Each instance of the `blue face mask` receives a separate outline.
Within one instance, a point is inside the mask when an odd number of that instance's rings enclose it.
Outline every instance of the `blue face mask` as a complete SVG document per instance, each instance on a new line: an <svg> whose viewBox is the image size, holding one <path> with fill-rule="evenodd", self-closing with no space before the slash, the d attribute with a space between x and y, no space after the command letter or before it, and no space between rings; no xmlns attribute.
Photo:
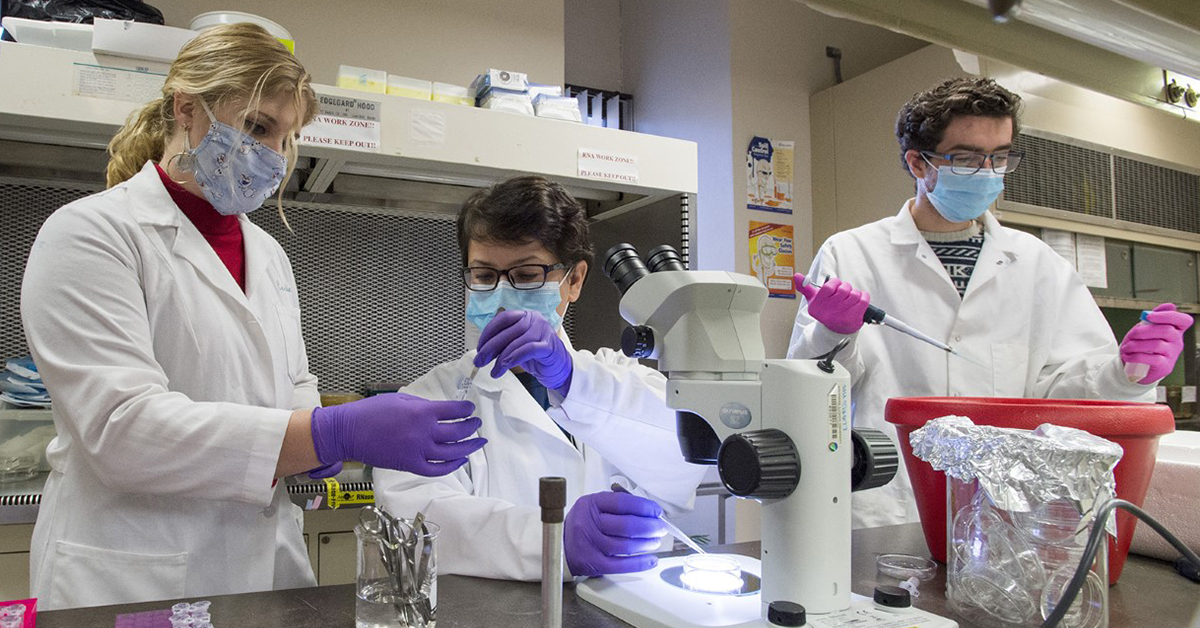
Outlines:
<svg viewBox="0 0 1200 628"><path fill-rule="evenodd" d="M556 331L561 327L562 318L556 310L561 303L560 287L570 275L569 270L562 280L556 283L548 283L537 289L531 290L517 290L506 281L501 281L495 289L486 292L468 291L469 296L466 312L467 319L482 331L492 320L501 308L505 310L519 310L536 312L546 319Z"/></svg>
<svg viewBox="0 0 1200 628"><path fill-rule="evenodd" d="M261 206L278 188L286 172L288 162L285 157L255 140L247 134L218 121L204 102L200 101L211 121L209 130L196 148L190 149L185 145L184 153L189 156L181 165L192 172L197 183L207 199L220 214L229 216L247 213Z"/></svg>
<svg viewBox="0 0 1200 628"><path fill-rule="evenodd" d="M927 197L940 214L948 221L956 223L971 221L981 216L998 197L1004 188L1003 175L984 169L970 175L952 173L950 166L941 166L937 168L938 176L935 188L927 193Z"/></svg>

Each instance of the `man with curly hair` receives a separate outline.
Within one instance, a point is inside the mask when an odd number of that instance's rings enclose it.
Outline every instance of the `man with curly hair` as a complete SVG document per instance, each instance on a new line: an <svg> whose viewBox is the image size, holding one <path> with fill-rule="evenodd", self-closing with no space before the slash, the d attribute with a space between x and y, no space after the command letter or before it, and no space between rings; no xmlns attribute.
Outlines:
<svg viewBox="0 0 1200 628"><path fill-rule="evenodd" d="M1001 226L988 209L1001 193L1005 174L1020 166L1024 154L1012 147L1019 124L1020 97L987 78L955 78L914 96L899 112L896 127L902 165L915 180L915 193L894 216L835 235L822 245L806 278L797 274L796 285L806 298L796 317L788 357L809 359L829 351L844 338L850 342L836 357L853 376L854 424L879 429L895 437L895 430L883 420L887 399L904 396L975 396L1108 399L1154 402L1156 383L1171 372L1183 346L1183 334L1193 321L1170 304L1160 305L1119 344L1077 271L1043 242L1030 234ZM855 528L918 521L911 485L903 465L890 485L853 494ZM871 302L951 346L964 357L951 355L901 334L874 326L863 330L863 314Z"/></svg>

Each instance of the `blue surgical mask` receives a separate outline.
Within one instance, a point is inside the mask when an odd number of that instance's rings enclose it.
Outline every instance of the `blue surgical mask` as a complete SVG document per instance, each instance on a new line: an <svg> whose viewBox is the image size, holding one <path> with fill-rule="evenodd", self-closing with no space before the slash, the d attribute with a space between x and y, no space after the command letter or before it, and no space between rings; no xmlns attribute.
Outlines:
<svg viewBox="0 0 1200 628"><path fill-rule="evenodd" d="M548 283L534 290L517 290L506 281L501 281L493 290L484 292L468 291L468 302L466 310L467 319L482 331L494 318L502 307L505 310L532 311L539 314L548 321L553 329L557 331L561 327L562 319L557 310L562 301L560 287L570 275L570 271L558 283Z"/></svg>
<svg viewBox="0 0 1200 628"><path fill-rule="evenodd" d="M217 120L205 103L200 101L211 121L209 130L196 148L189 150L185 147L185 153L191 157L186 162L203 194L220 214L229 216L247 213L259 208L278 188L287 170L287 158L259 142L247 134Z"/></svg>
<svg viewBox="0 0 1200 628"><path fill-rule="evenodd" d="M1003 175L984 169L970 175L953 173L950 166L941 166L937 168L938 175L937 182L933 190L927 192L927 196L937 211L948 221L958 223L970 221L980 217L997 198L1004 188Z"/></svg>

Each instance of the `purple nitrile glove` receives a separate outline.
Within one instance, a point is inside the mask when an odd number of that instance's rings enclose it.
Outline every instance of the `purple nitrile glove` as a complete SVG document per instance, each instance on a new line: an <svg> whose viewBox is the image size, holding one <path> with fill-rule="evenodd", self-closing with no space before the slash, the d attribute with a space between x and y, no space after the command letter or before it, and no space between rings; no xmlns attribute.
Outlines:
<svg viewBox="0 0 1200 628"><path fill-rule="evenodd" d="M340 460L331 464L322 465L307 472L308 477L312 479L323 479L333 477L339 474L343 468L343 464Z"/></svg>
<svg viewBox="0 0 1200 628"><path fill-rule="evenodd" d="M564 524L564 551L568 568L574 576L593 576L644 571L657 565L658 558L650 553L658 548L667 530L660 518L663 512L660 506L652 500L626 493L599 492L583 496L576 501L566 516Z"/></svg>
<svg viewBox="0 0 1200 628"><path fill-rule="evenodd" d="M467 456L482 447L487 441L481 437L465 440L482 426L479 418L468 418L474 410L474 404L464 401L433 401L401 393L389 393L326 408L317 407L312 412L311 430L318 460L326 465L343 460L357 460L375 467L405 471L428 477L447 475L467 462Z"/></svg>
<svg viewBox="0 0 1200 628"><path fill-rule="evenodd" d="M1143 315L1143 321L1135 325L1125 336L1120 345L1120 356L1130 380L1143 384L1150 384L1160 380L1172 371L1184 345L1183 334L1194 322L1191 316L1177 311L1173 303L1164 303Z"/></svg>
<svg viewBox="0 0 1200 628"><path fill-rule="evenodd" d="M864 315L870 303L870 295L865 291L854 290L850 284L835 278L827 280L819 289L815 286L805 284L805 276L796 272L793 279L796 289L808 300L808 314L832 331L842 334L854 334L864 325Z"/></svg>
<svg viewBox="0 0 1200 628"><path fill-rule="evenodd" d="M477 346L478 352L473 361L474 366L481 367L495 359L491 374L492 378L498 378L506 371L514 367L520 367L534 376L547 388L566 395L569 390L573 368L572 356L552 327L540 314L530 311L507 310L497 314L493 320L484 328Z"/></svg>

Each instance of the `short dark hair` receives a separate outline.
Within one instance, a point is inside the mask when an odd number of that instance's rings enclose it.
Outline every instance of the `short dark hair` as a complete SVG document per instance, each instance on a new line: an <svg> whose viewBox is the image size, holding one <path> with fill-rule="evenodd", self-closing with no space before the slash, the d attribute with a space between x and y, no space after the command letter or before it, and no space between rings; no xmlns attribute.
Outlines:
<svg viewBox="0 0 1200 628"><path fill-rule="evenodd" d="M564 187L536 174L511 178L476 192L463 205L457 218L457 236L464 267L468 262L468 246L471 241L518 244L533 241L538 242L557 256L559 262L570 265L583 261L591 263L593 256L586 210Z"/></svg>
<svg viewBox="0 0 1200 628"><path fill-rule="evenodd" d="M946 128L956 116L1008 117L1012 119L1014 139L1019 129L1020 96L1004 88L990 78L952 78L931 89L914 95L910 101L901 108L897 118L895 132L899 142L902 167L908 171L905 155L908 150L934 151L941 142Z"/></svg>

